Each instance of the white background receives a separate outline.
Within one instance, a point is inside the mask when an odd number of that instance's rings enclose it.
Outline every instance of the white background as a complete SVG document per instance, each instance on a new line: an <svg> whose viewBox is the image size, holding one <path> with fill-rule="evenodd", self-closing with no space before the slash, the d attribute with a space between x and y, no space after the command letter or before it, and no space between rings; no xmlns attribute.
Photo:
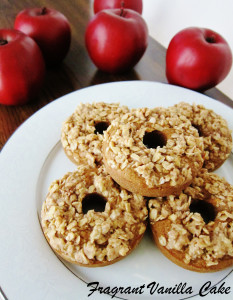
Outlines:
<svg viewBox="0 0 233 300"><path fill-rule="evenodd" d="M143 0L143 16L148 26L150 35L164 46L167 48L170 41L177 32L187 27L194 26L209 28L219 33L226 39L230 46L233 53L233 0ZM228 76L216 87L233 100L233 66Z"/></svg>

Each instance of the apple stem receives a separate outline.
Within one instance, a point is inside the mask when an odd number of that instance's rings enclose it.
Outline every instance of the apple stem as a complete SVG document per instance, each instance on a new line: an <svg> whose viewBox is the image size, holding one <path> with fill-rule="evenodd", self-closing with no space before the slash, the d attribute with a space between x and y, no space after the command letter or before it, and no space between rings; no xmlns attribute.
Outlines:
<svg viewBox="0 0 233 300"><path fill-rule="evenodd" d="M216 42L215 37L216 36L209 36L211 37L207 37L206 40L208 43L215 43Z"/></svg>
<svg viewBox="0 0 233 300"><path fill-rule="evenodd" d="M123 0L121 3L121 9L120 16L123 16L125 3L124 2Z"/></svg>
<svg viewBox="0 0 233 300"><path fill-rule="evenodd" d="M0 46L8 44L7 40L0 40Z"/></svg>
<svg viewBox="0 0 233 300"><path fill-rule="evenodd" d="M41 15L45 15L47 11L47 8L45 7L43 7L41 11Z"/></svg>

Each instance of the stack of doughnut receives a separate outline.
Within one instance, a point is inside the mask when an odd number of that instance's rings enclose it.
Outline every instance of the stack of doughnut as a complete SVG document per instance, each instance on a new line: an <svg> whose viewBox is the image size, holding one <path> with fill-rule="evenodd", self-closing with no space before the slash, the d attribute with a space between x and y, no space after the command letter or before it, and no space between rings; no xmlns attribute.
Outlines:
<svg viewBox="0 0 233 300"><path fill-rule="evenodd" d="M90 267L105 266L116 262L130 254L140 242L146 229L148 214L146 199L141 195L131 193L117 184L106 171L103 161L102 151L103 133L111 124L114 119L122 116L129 112L128 108L118 104L95 103L91 104L80 104L72 115L63 123L61 141L65 152L69 159L77 165L77 169L64 175L61 179L55 180L51 185L45 201L42 206L41 221L45 237L54 251L64 259L81 266Z"/></svg>
<svg viewBox="0 0 233 300"><path fill-rule="evenodd" d="M223 178L212 172L220 167L229 157L232 147L232 137L226 121L219 115L203 106L181 102L171 107L139 108L130 109L118 104L96 103L80 104L72 115L63 123L61 139L62 145L68 158L77 165L77 169L65 175L51 184L48 195L42 207L42 227L46 238L55 252L68 261L82 266L93 267L111 264L125 257L135 249L145 233L148 218L155 243L164 255L179 266L196 272L213 272L227 267L233 264L233 187Z"/></svg>

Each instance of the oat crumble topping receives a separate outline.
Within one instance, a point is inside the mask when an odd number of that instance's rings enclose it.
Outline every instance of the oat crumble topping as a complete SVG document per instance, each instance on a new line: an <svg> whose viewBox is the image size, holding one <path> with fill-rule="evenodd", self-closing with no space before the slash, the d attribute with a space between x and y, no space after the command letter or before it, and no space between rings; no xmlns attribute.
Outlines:
<svg viewBox="0 0 233 300"><path fill-rule="evenodd" d="M102 146L103 134L95 133L96 128L96 124L100 122L106 122L110 124L115 118L120 116L128 112L130 110L125 106L120 106L119 103L113 103L109 104L107 103L99 102L97 103L85 103L87 104L80 103L73 114L63 123L62 130L61 141L64 149L69 157L72 157L77 164L82 163L87 163L92 166L101 163L102 159Z"/></svg>
<svg viewBox="0 0 233 300"><path fill-rule="evenodd" d="M158 197L154 199L149 200L150 220L151 224L155 224L158 221L168 219L172 222L167 234L159 237L160 244L168 249L174 249L182 251L185 255L184 262L187 264L192 260L200 258L206 262L206 266L209 266L218 264L218 260L222 258L226 255L233 256L233 187L224 179L213 173L208 173L207 169L202 169L198 176L194 179L192 184L188 187L178 196L171 195L165 198ZM197 199L211 203L214 205L216 212L215 220L205 223L200 213L190 211L189 207L193 199Z"/></svg>
<svg viewBox="0 0 233 300"><path fill-rule="evenodd" d="M45 234L48 238L52 247L56 250L64 254L69 256L70 260L83 264L92 264L96 261L102 262L111 261L119 257L127 255L131 247L134 240L138 238L145 232L146 226L145 222L147 218L148 214L144 197L129 192L117 185L105 171L103 165L97 169L93 169L87 166L80 165L75 172L69 173L59 180L54 181L51 185L46 199L42 207L42 226ZM104 212L97 212L91 209L85 215L82 210L82 202L85 196L91 193L98 193L107 199Z"/></svg>
<svg viewBox="0 0 233 300"><path fill-rule="evenodd" d="M181 114L185 116L190 120L192 124L200 128L203 138L205 154L204 168L206 168L210 171L215 170L221 163L227 159L232 149L232 141L231 132L229 129L226 121L212 110L206 108L202 105L193 104L193 105L183 102L181 102L174 106L176 113Z"/></svg>
<svg viewBox="0 0 233 300"><path fill-rule="evenodd" d="M106 152L110 154L111 159L107 160L110 167L123 170L126 168L132 169L141 177L143 177L148 187L152 187L160 185L167 182L172 186L181 185L192 179L194 173L200 169L203 163L203 139L198 134L197 130L192 126L190 121L186 117L177 115L171 110L163 108L147 109L149 108L141 108L139 109L132 109L130 113L127 113L120 118L114 120L109 128L104 133L104 140L108 145ZM143 144L143 137L146 132L150 132L155 130L162 131L170 131L167 134L167 142L164 147L148 148Z"/></svg>

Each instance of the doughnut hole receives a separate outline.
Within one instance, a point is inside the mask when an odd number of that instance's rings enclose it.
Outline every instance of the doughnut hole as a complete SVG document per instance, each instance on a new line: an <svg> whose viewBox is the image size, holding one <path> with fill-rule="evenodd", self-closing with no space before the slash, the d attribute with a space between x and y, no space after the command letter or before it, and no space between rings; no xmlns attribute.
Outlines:
<svg viewBox="0 0 233 300"><path fill-rule="evenodd" d="M104 131L107 130L108 126L109 128L110 123L106 121L98 121L100 122L96 122L95 125L95 129L94 133L97 134L103 134Z"/></svg>
<svg viewBox="0 0 233 300"><path fill-rule="evenodd" d="M143 144L148 148L152 148L157 149L155 148L159 147L163 148L162 147L166 146L167 140L167 139L166 135L162 132L158 130L156 130L149 132L145 132L144 136L143 137Z"/></svg>
<svg viewBox="0 0 233 300"><path fill-rule="evenodd" d="M90 193L85 196L82 201L82 208L83 214L86 214L89 210L93 210L96 212L104 212L105 210L106 203L107 201L104 196L101 195L97 193Z"/></svg>
<svg viewBox="0 0 233 300"><path fill-rule="evenodd" d="M189 208L190 212L197 213L199 213L203 219L206 224L207 224L212 221L214 221L217 214L217 213L214 206L210 203L203 200L201 200L194 199L191 203Z"/></svg>
<svg viewBox="0 0 233 300"><path fill-rule="evenodd" d="M200 125L192 124L193 127L197 129L199 136L202 137L203 135L203 133Z"/></svg>

